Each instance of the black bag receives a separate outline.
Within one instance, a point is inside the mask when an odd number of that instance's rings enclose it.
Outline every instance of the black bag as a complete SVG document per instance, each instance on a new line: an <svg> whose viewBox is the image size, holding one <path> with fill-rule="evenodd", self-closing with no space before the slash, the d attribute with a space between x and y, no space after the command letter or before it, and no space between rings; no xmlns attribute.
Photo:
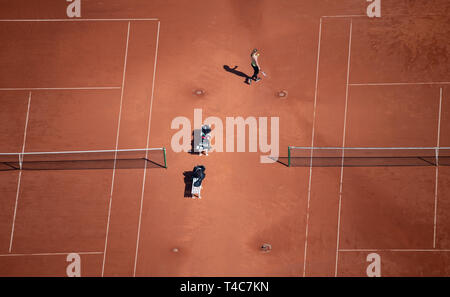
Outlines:
<svg viewBox="0 0 450 297"><path fill-rule="evenodd" d="M195 187L200 187L203 179L205 178L206 174L204 173L205 169L205 167L201 165L194 167L193 172L193 178L198 178L198 179L194 184Z"/></svg>
<svg viewBox="0 0 450 297"><path fill-rule="evenodd" d="M207 135L211 132L211 128L209 126L205 125L202 127L202 130L203 134Z"/></svg>

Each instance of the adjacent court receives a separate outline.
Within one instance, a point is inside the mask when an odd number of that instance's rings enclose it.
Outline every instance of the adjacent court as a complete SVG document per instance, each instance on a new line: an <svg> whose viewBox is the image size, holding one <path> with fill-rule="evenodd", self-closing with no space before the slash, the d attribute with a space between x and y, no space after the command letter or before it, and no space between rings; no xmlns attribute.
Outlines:
<svg viewBox="0 0 450 297"><path fill-rule="evenodd" d="M136 228L145 168L161 168L165 166L161 159L163 152L150 161L155 153L147 150L152 86L158 28L157 21L102 21L68 22L35 21L2 23L2 39L6 40L2 57L2 71L4 79L0 88L4 119L2 138L2 191L4 195L2 213L2 257L2 275L66 275L67 255L73 252L81 255L84 275L100 276L110 272L106 262L106 252L114 253L114 248L109 248L108 241L115 243L115 231L131 224ZM129 210L127 216L117 218L115 208ZM126 219L132 209L136 212L131 222ZM128 200L121 205L120 197L126 193ZM116 207L112 208L111 198L114 194ZM130 191L130 177L136 191ZM38 267L45 267L43 273L38 273ZM150 162L138 161L147 156ZM133 234L134 249L137 235ZM54 34L63 37L54 40ZM117 227L116 220L121 220Z"/></svg>

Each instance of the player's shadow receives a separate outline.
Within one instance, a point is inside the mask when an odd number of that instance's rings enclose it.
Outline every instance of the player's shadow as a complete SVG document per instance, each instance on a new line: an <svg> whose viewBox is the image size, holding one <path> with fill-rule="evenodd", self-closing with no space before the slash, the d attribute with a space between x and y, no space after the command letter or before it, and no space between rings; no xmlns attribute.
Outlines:
<svg viewBox="0 0 450 297"><path fill-rule="evenodd" d="M183 171L185 187L184 193L184 197L188 198L192 198L191 189L192 189L193 177L193 172L191 171L185 171L184 173Z"/></svg>
<svg viewBox="0 0 450 297"><path fill-rule="evenodd" d="M240 71L236 70L239 67L237 66L233 66L235 67L231 68L227 65L224 65L223 68L228 72L237 75L237 76L245 78L244 83L248 83L251 78L251 77L244 73Z"/></svg>

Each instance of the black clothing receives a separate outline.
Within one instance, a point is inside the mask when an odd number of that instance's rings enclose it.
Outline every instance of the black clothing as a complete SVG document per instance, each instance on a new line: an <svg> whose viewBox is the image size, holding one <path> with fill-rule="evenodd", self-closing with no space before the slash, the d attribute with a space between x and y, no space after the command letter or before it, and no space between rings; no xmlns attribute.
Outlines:
<svg viewBox="0 0 450 297"><path fill-rule="evenodd" d="M254 71L254 73L252 77L251 78L251 79L255 80L259 77L256 76L259 74L259 67L257 66L252 65L252 67Z"/></svg>
<svg viewBox="0 0 450 297"><path fill-rule="evenodd" d="M204 172L205 171L205 167L203 165L199 165L199 166L194 167L193 172L193 178L198 178L198 179L194 184L195 187L197 187L201 186L201 184L206 175Z"/></svg>

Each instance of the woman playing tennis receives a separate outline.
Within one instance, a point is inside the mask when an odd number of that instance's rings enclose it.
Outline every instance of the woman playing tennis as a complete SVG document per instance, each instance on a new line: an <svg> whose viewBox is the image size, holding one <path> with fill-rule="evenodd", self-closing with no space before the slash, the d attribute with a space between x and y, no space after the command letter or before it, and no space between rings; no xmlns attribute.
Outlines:
<svg viewBox="0 0 450 297"><path fill-rule="evenodd" d="M254 71L254 73L250 79L248 79L248 84L252 84L251 83L252 80L257 81L259 81L261 78L258 77L259 71L260 73L261 68L258 61L258 58L260 54L257 49L253 49L251 53L251 65Z"/></svg>

